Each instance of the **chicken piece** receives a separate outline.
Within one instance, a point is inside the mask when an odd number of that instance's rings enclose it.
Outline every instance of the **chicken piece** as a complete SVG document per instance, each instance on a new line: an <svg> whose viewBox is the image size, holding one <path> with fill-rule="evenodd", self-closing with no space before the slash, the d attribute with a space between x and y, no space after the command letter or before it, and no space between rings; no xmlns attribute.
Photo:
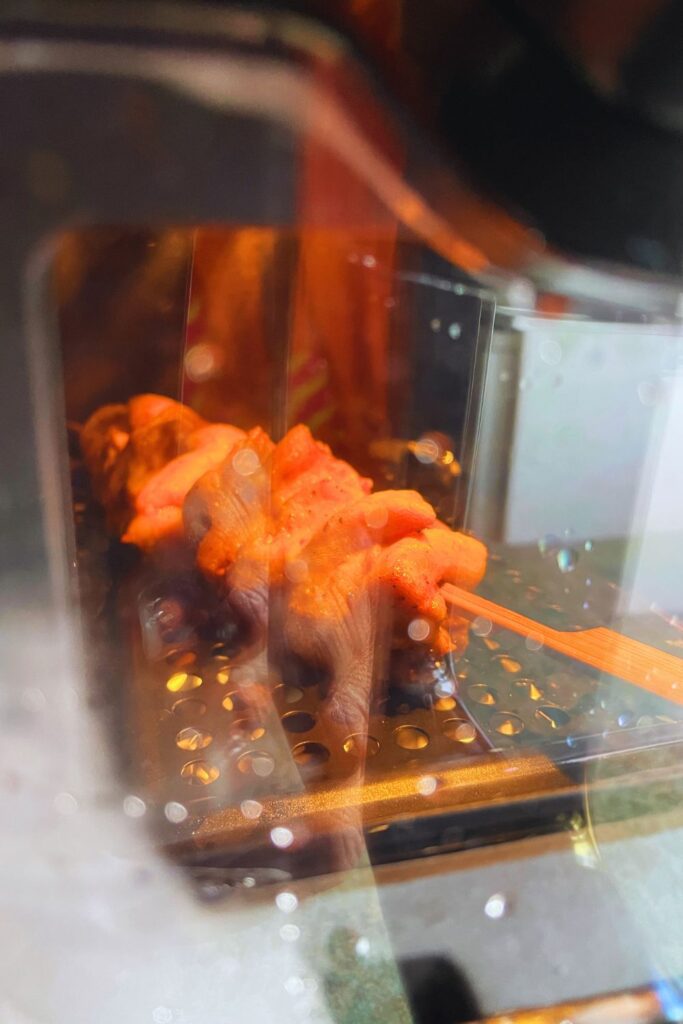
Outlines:
<svg viewBox="0 0 683 1024"><path fill-rule="evenodd" d="M237 446L221 468L203 477L188 495L183 509L187 533L197 544L197 564L207 576L218 580L234 608L255 627L263 626L267 618L269 591L280 585L288 571L296 574L297 559L314 532L335 512L368 492L371 482L362 478L346 463L333 457L328 447L314 440L307 427L296 426L275 446L259 428L249 433L244 443Z"/></svg>
<svg viewBox="0 0 683 1024"><path fill-rule="evenodd" d="M146 551L164 540L183 538L183 519L182 508L186 495L199 478L224 461L228 454L245 436L243 430L224 424L216 424L202 427L190 435L187 440L188 451L167 462L165 466L149 477L135 499L135 515L121 539L125 542L135 544Z"/></svg>
<svg viewBox="0 0 683 1024"><path fill-rule="evenodd" d="M441 654L467 641L465 620L448 619L447 607L438 589L445 582L458 581L461 586L474 586L484 573L486 558L485 547L474 539L454 532L437 520L433 508L414 491L387 491L371 495L345 508L319 531L300 555L307 568L305 577L287 586L285 633L288 648L304 660L331 670L332 682L328 698L329 718L349 732L364 732L373 680L382 677L390 648L414 635ZM419 628L408 633L408 626L417 619Z"/></svg>
<svg viewBox="0 0 683 1024"><path fill-rule="evenodd" d="M81 445L85 462L91 476L95 495L105 508L110 529L127 541L148 549L163 539L182 536L182 503L188 490L207 470L223 461L230 449L245 434L235 428L222 424L210 425L187 407L164 396L150 395L134 396L127 405L104 406L88 420L81 431Z"/></svg>

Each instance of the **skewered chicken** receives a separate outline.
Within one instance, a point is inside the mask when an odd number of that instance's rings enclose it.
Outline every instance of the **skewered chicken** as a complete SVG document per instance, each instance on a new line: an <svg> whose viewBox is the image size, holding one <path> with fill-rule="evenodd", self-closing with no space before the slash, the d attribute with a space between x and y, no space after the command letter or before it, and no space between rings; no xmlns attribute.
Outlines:
<svg viewBox="0 0 683 1024"><path fill-rule="evenodd" d="M92 478L95 495L106 508L109 527L126 541L148 550L162 540L182 537L182 505L187 492L200 477L224 460L231 448L245 436L243 431L225 424L209 424L187 407L162 396L141 394L125 405L102 406L86 423L81 434L81 444L86 464Z"/></svg>
<svg viewBox="0 0 683 1024"><path fill-rule="evenodd" d="M237 446L220 468L202 478L188 495L183 509L187 533L197 544L197 564L204 573L219 581L234 608L256 626L265 622L270 588L280 586L286 574L295 576L300 553L315 532L335 513L369 492L372 482L362 478L346 463L334 457L327 446L315 441L306 426L296 426L275 446L259 428L250 432L245 441Z"/></svg>
<svg viewBox="0 0 683 1024"><path fill-rule="evenodd" d="M387 491L371 494L371 481L360 477L349 464L334 457L327 446L315 441L304 425L295 426L277 445L258 427L246 434L228 425L208 425L195 414L168 399L148 395L132 399L128 406L105 407L94 414L83 429L83 449L98 495L108 509L110 525L128 542L149 550L163 540L184 535L196 549L196 563L238 615L259 636L268 622L279 648L331 673L329 704L331 719L351 731L363 729L373 679L384 676L384 660L391 648L418 641L440 655L466 642L466 621L450 615L440 588L447 582L470 589L481 580L487 559L484 545L439 523L432 507L415 491Z"/></svg>

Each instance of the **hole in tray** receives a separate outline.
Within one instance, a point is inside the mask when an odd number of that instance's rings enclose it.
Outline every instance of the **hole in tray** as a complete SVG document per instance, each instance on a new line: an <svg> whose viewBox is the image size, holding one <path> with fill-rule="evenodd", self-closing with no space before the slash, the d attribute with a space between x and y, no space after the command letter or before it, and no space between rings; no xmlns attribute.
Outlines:
<svg viewBox="0 0 683 1024"><path fill-rule="evenodd" d="M284 684L279 684L274 691L274 696L282 703L289 705L299 703L303 698L304 692L300 687Z"/></svg>
<svg viewBox="0 0 683 1024"><path fill-rule="evenodd" d="M232 691L223 698L221 703L223 708L227 711L234 712L232 711L243 713L247 710L247 706L241 694L236 691Z"/></svg>
<svg viewBox="0 0 683 1024"><path fill-rule="evenodd" d="M369 757L375 756L378 752L380 748L380 742L374 737L368 734L360 733L350 734L343 742L343 748L345 752L361 758L364 754Z"/></svg>
<svg viewBox="0 0 683 1024"><path fill-rule="evenodd" d="M240 772L245 775L254 774L260 777L268 777L274 771L275 765L275 761L273 757L266 752L258 751L247 751L240 756L237 761L237 767Z"/></svg>
<svg viewBox="0 0 683 1024"><path fill-rule="evenodd" d="M307 712L301 711L291 711L282 716L282 722L286 730L291 733L304 733L309 731L315 726L315 720L314 716Z"/></svg>
<svg viewBox="0 0 683 1024"><path fill-rule="evenodd" d="M417 750L425 748L429 743L429 735L423 730L411 725L404 725L398 727L394 732L394 737L398 746L407 750Z"/></svg>
<svg viewBox="0 0 683 1024"><path fill-rule="evenodd" d="M188 697L179 699L173 704L172 709L173 713L183 717L198 717L205 714L207 710L207 706L205 702L197 698Z"/></svg>
<svg viewBox="0 0 683 1024"><path fill-rule="evenodd" d="M205 761L201 760L193 760L185 763L181 769L181 777L191 784L196 785L208 785L214 782L220 775L219 769Z"/></svg>
<svg viewBox="0 0 683 1024"><path fill-rule="evenodd" d="M535 718L553 730L561 728L570 722L570 716L567 711L560 707L552 705L543 705L538 707L535 713Z"/></svg>
<svg viewBox="0 0 683 1024"><path fill-rule="evenodd" d="M203 681L201 676L183 671L179 671L172 674L168 679L166 683L166 688L172 693L189 691L201 687Z"/></svg>
<svg viewBox="0 0 683 1024"><path fill-rule="evenodd" d="M493 729L501 735L508 736L512 736L517 735L523 731L524 727L524 723L519 716L509 713L498 713L491 718L490 724Z"/></svg>
<svg viewBox="0 0 683 1024"><path fill-rule="evenodd" d="M469 698L478 704L487 706L491 706L497 704L497 696L494 690L483 684L476 684L469 687L467 693Z"/></svg>
<svg viewBox="0 0 683 1024"><path fill-rule="evenodd" d="M231 731L234 731L246 738L253 741L260 739L265 735L266 729L259 723L246 719L239 719L231 724Z"/></svg>
<svg viewBox="0 0 683 1024"><path fill-rule="evenodd" d="M292 751L292 756L298 765L304 767L314 767L323 764L329 760L330 754L328 748L321 744L315 742L307 741L296 745Z"/></svg>
<svg viewBox="0 0 683 1024"><path fill-rule="evenodd" d="M444 735L449 739L457 742L469 744L475 740L477 735L475 727L469 722L464 719L458 718L452 718L444 721L443 726Z"/></svg>
<svg viewBox="0 0 683 1024"><path fill-rule="evenodd" d="M193 726L189 726L182 729L177 733L175 741L177 746L182 750L195 751L203 749L209 746L213 739L212 734L204 730L198 729Z"/></svg>

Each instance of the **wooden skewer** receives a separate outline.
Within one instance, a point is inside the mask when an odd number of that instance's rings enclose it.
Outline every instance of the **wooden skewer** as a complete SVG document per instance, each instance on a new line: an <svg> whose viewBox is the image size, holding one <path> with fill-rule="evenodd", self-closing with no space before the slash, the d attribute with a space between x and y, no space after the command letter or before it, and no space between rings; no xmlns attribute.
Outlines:
<svg viewBox="0 0 683 1024"><path fill-rule="evenodd" d="M592 628L573 632L558 630L538 622L487 599L447 583L440 590L450 605L469 615L488 619L496 625L522 635L537 638L547 647L599 670L620 678L668 700L683 705L683 659L664 652L605 627Z"/></svg>

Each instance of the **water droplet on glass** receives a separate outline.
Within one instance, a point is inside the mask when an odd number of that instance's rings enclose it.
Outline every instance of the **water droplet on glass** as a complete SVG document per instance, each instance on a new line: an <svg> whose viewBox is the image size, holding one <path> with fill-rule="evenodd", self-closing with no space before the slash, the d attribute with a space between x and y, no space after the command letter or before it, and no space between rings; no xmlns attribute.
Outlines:
<svg viewBox="0 0 683 1024"><path fill-rule="evenodd" d="M461 333L461 328L460 324L456 323L452 323L448 329L448 334L451 339L456 340L460 337Z"/></svg>
<svg viewBox="0 0 683 1024"><path fill-rule="evenodd" d="M592 551L593 547L593 542L590 540L586 540L584 544L584 550L588 552Z"/></svg>
<svg viewBox="0 0 683 1024"><path fill-rule="evenodd" d="M260 460L257 452L249 448L244 448L235 453L232 459L232 465L235 472L242 476L246 477L254 474L260 467Z"/></svg>
<svg viewBox="0 0 683 1024"><path fill-rule="evenodd" d="M257 800L248 799L241 802L240 809L244 817L251 820L257 820L262 813L263 809L262 805Z"/></svg>
<svg viewBox="0 0 683 1024"><path fill-rule="evenodd" d="M499 375L499 381L503 383L509 382L511 378L510 372L506 370L502 370Z"/></svg>
<svg viewBox="0 0 683 1024"><path fill-rule="evenodd" d="M287 562L284 570L285 575L292 583L299 583L307 578L309 570L307 561L302 558Z"/></svg>
<svg viewBox="0 0 683 1024"><path fill-rule="evenodd" d="M256 879L252 876L245 876L242 880L242 886L246 888L252 888L256 886Z"/></svg>
<svg viewBox="0 0 683 1024"><path fill-rule="evenodd" d="M292 831L285 827L278 826L272 829L270 833L271 840L275 846L282 849L286 849L293 843L294 837Z"/></svg>
<svg viewBox="0 0 683 1024"><path fill-rule="evenodd" d="M578 559L578 554L574 549L565 547L561 549L557 552L556 559L557 565L561 572L566 573L573 571L576 567Z"/></svg>
<svg viewBox="0 0 683 1024"><path fill-rule="evenodd" d="M430 326L433 332L437 332L441 329L441 321L437 318L433 318L430 322Z"/></svg>
<svg viewBox="0 0 683 1024"><path fill-rule="evenodd" d="M282 926L279 932L280 936L284 941L291 942L299 940L300 934L300 930L298 926L289 923Z"/></svg>
<svg viewBox="0 0 683 1024"><path fill-rule="evenodd" d="M157 1006L152 1013L152 1019L155 1024L171 1024L173 1018L173 1014L172 1010L164 1006Z"/></svg>
<svg viewBox="0 0 683 1024"><path fill-rule="evenodd" d="M362 258L361 262L364 267L369 268L375 267L377 262L374 256L370 254L365 254Z"/></svg>
<svg viewBox="0 0 683 1024"><path fill-rule="evenodd" d="M388 519L388 511L386 507L377 505L370 505L364 515L365 522L369 529L377 530L382 529L387 525Z"/></svg>
<svg viewBox="0 0 683 1024"><path fill-rule="evenodd" d="M293 996L302 994L305 990L303 979L298 976L291 976L285 981L284 986L286 991Z"/></svg>
<svg viewBox="0 0 683 1024"><path fill-rule="evenodd" d="M478 616L473 621L471 627L472 633L476 636L483 637L487 636L492 632L493 624L491 620L482 616Z"/></svg>
<svg viewBox="0 0 683 1024"><path fill-rule="evenodd" d="M452 696L455 692L455 683L449 679L439 679L434 686L434 692L437 697L442 698L442 697L447 698Z"/></svg>
<svg viewBox="0 0 683 1024"><path fill-rule="evenodd" d="M199 383L209 380L216 374L222 361L222 353L218 346L203 342L196 344L187 350L184 361L185 371L190 380Z"/></svg>
<svg viewBox="0 0 683 1024"><path fill-rule="evenodd" d="M441 448L437 441L429 437L421 437L414 445L412 449L416 458L422 463L426 465L435 463L441 457Z"/></svg>
<svg viewBox="0 0 683 1024"><path fill-rule="evenodd" d="M630 726L634 720L634 716L632 712L623 712L618 716L617 721L619 726L623 728Z"/></svg>
<svg viewBox="0 0 683 1024"><path fill-rule="evenodd" d="M436 778L433 776L422 776L417 783L417 791L424 796L430 796L436 791L438 783Z"/></svg>
<svg viewBox="0 0 683 1024"><path fill-rule="evenodd" d="M423 642L429 638L431 631L431 626L427 620L420 618L416 618L409 623L408 630L408 634L411 639L416 642Z"/></svg>
<svg viewBox="0 0 683 1024"><path fill-rule="evenodd" d="M525 645L526 649L532 652L537 652L545 645L541 634L532 633L527 636L525 640Z"/></svg>
<svg viewBox="0 0 683 1024"><path fill-rule="evenodd" d="M545 556L554 554L560 546L560 541L554 534L548 534L538 540L538 549L541 555Z"/></svg>
<svg viewBox="0 0 683 1024"><path fill-rule="evenodd" d="M67 816L75 814L78 810L78 803L76 799L71 793L61 792L55 796L53 803L55 810L60 814Z"/></svg>
<svg viewBox="0 0 683 1024"><path fill-rule="evenodd" d="M562 349L560 344L555 338L545 338L540 345L540 356L542 361L551 366L557 365L561 362L562 356Z"/></svg>
<svg viewBox="0 0 683 1024"><path fill-rule="evenodd" d="M584 601L582 604L583 611L584 610L588 610L590 606L588 601Z"/></svg>
<svg viewBox="0 0 683 1024"><path fill-rule="evenodd" d="M144 800L134 795L127 795L123 801L123 810L126 815L133 818L140 818L146 813L146 805Z"/></svg>
<svg viewBox="0 0 683 1024"><path fill-rule="evenodd" d="M370 942L368 938L362 935L357 941L355 945L355 952L358 957L365 958L370 954Z"/></svg>
<svg viewBox="0 0 683 1024"><path fill-rule="evenodd" d="M297 909L298 904L298 900L295 894L288 891L277 893L275 900L277 908L284 913L290 913Z"/></svg>
<svg viewBox="0 0 683 1024"><path fill-rule="evenodd" d="M507 908L507 898L501 893L495 893L489 897L485 904L484 911L487 917L493 920L501 919L505 915Z"/></svg>
<svg viewBox="0 0 683 1024"><path fill-rule="evenodd" d="M645 380L639 383L637 387L637 392L638 398L642 405L646 407L652 407L657 403L659 395L659 388L657 382Z"/></svg>
<svg viewBox="0 0 683 1024"><path fill-rule="evenodd" d="M164 808L164 813L167 820L174 824L178 824L184 821L188 816L188 810L182 803L175 801L169 801Z"/></svg>

